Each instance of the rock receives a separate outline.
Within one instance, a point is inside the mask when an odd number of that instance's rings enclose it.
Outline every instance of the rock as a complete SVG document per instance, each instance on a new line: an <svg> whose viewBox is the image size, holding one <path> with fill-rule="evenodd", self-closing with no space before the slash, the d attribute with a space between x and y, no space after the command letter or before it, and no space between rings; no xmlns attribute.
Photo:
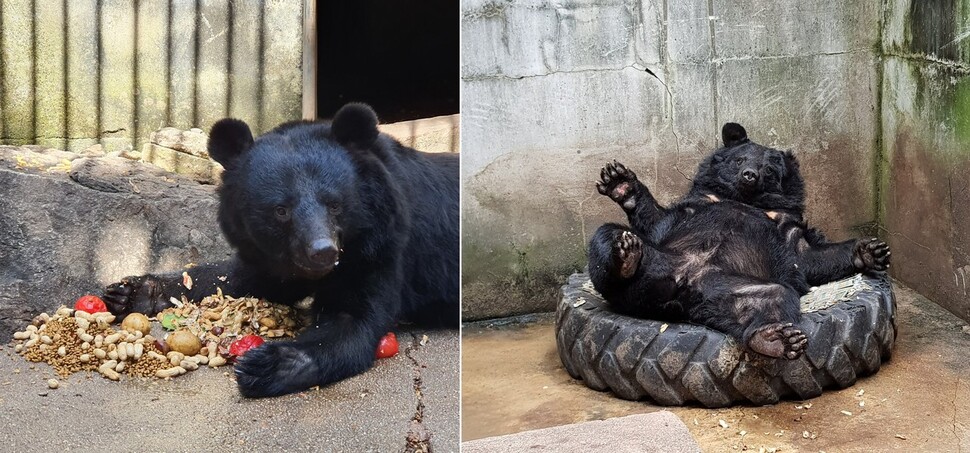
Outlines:
<svg viewBox="0 0 970 453"><path fill-rule="evenodd" d="M166 127L153 132L150 136L150 142L145 144L142 151L141 160L145 162L149 162L166 170L182 174L202 183L213 184L217 183L222 170L221 165L210 160L207 148L208 137L201 129L193 128L187 131L183 131L172 127Z"/></svg>
<svg viewBox="0 0 970 453"><path fill-rule="evenodd" d="M77 154L34 147L0 146L0 342L9 337L16 327L22 327L41 311L49 311L62 304L69 304L85 293L101 294L104 286L125 276L153 272L177 271L187 264L228 258L231 252L218 227L216 213L218 204L214 186L201 184L186 177L168 172L151 165L118 157L82 157Z"/></svg>
<svg viewBox="0 0 970 453"><path fill-rule="evenodd" d="M172 127L166 127L153 132L150 136L150 143L163 147L168 148L195 156L208 159L209 155L207 149L208 136L202 130L197 128L193 128L187 131L183 131Z"/></svg>
<svg viewBox="0 0 970 453"><path fill-rule="evenodd" d="M221 165L208 159L181 152L152 143L144 144L141 160L155 165L165 170L181 174L201 183L216 184L219 180L223 169Z"/></svg>

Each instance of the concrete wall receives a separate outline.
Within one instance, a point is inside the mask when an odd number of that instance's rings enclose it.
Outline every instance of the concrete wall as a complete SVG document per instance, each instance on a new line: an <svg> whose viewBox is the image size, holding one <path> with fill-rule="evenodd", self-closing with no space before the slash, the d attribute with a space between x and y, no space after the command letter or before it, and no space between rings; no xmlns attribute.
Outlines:
<svg viewBox="0 0 970 453"><path fill-rule="evenodd" d="M884 230L893 249L893 275L965 320L970 320L970 201L970 38L970 2L959 0L894 0L888 2L883 43L885 55L882 96L884 156L880 176L880 199L884 213Z"/></svg>
<svg viewBox="0 0 970 453"><path fill-rule="evenodd" d="M139 149L151 132L167 125L179 128L207 127L228 115L247 120L258 132L301 116L304 0L233 1L229 0L79 0L61 1L1 0L0 5L0 144L37 144L62 149L80 150L99 142L108 150Z"/></svg>
<svg viewBox="0 0 970 453"><path fill-rule="evenodd" d="M584 266L587 237L603 222L623 220L617 207L596 193L593 184L603 163L615 157L635 169L663 204L684 194L698 162L718 145L720 125L730 120L744 124L757 142L797 152L808 184L808 218L836 240L872 231L877 221L876 196L879 148L880 29L883 11L880 1L827 0L808 2L709 0L579 0L560 2L537 0L462 0L462 39L463 315L466 320L551 310L564 276Z"/></svg>

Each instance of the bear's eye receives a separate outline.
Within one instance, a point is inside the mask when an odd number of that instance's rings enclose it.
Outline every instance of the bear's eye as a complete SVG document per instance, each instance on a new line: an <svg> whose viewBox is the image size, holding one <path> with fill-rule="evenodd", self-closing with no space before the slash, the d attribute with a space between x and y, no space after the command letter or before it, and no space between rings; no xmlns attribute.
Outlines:
<svg viewBox="0 0 970 453"><path fill-rule="evenodd" d="M735 164L739 165L743 163L744 162L744 158L742 157L736 157L734 161L735 163Z"/></svg>
<svg viewBox="0 0 970 453"><path fill-rule="evenodd" d="M332 201L327 203L327 206L330 211L334 214L338 214L342 212L342 207L338 202Z"/></svg>
<svg viewBox="0 0 970 453"><path fill-rule="evenodd" d="M282 206L277 206L275 209L275 213L276 215L279 219L284 220L288 219L289 215L289 211L286 207Z"/></svg>
<svg viewBox="0 0 970 453"><path fill-rule="evenodd" d="M765 171L766 176L773 176L775 172L774 171L772 168L767 168Z"/></svg>

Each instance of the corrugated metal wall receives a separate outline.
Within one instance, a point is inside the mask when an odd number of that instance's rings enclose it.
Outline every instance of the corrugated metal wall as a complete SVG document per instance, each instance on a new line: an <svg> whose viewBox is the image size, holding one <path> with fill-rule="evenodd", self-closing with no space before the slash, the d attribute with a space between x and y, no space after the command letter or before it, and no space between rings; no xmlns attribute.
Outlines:
<svg viewBox="0 0 970 453"><path fill-rule="evenodd" d="M63 149L79 150L100 142L107 151L130 148L139 149L151 132L165 126L208 129L216 120L230 115L247 121L255 131L264 131L281 122L301 117L304 0L0 0L0 144L38 144Z"/></svg>

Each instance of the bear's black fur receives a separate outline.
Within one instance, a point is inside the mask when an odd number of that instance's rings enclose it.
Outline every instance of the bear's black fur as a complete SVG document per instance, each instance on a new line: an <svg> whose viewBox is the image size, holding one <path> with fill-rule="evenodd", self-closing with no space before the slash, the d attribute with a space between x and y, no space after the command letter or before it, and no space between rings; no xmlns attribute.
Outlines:
<svg viewBox="0 0 970 453"><path fill-rule="evenodd" d="M238 251L234 260L192 267L188 272L195 284L189 290L182 285L181 273L129 277L107 288L105 298L112 312L123 315L132 312L156 313L169 306L170 296L198 301L220 289L233 296L251 295L280 303L293 303L312 295L314 322L293 341L268 343L247 353L235 366L239 390L246 397L274 396L324 385L361 373L372 365L379 340L401 319L426 326L457 328L459 321L458 155L420 153L378 132L376 114L365 104L349 104L338 112L331 123L295 122L284 124L254 140L247 124L228 118L213 125L208 152L225 167L220 190L219 222L228 241Z"/></svg>
<svg viewBox="0 0 970 453"><path fill-rule="evenodd" d="M804 186L795 156L751 142L742 126L728 122L721 131L724 145L701 163L690 191L671 207L661 207L632 171L615 161L603 168L597 190L620 204L628 216L631 228L611 223L598 228L589 245L589 270L594 287L619 311L638 317L675 321L688 321L706 325L732 335L753 351L771 357L794 359L801 355L808 340L794 325L800 317L799 299L811 286L846 277L856 272L882 272L888 267L889 246L875 239L828 243L820 233L804 225Z"/></svg>

